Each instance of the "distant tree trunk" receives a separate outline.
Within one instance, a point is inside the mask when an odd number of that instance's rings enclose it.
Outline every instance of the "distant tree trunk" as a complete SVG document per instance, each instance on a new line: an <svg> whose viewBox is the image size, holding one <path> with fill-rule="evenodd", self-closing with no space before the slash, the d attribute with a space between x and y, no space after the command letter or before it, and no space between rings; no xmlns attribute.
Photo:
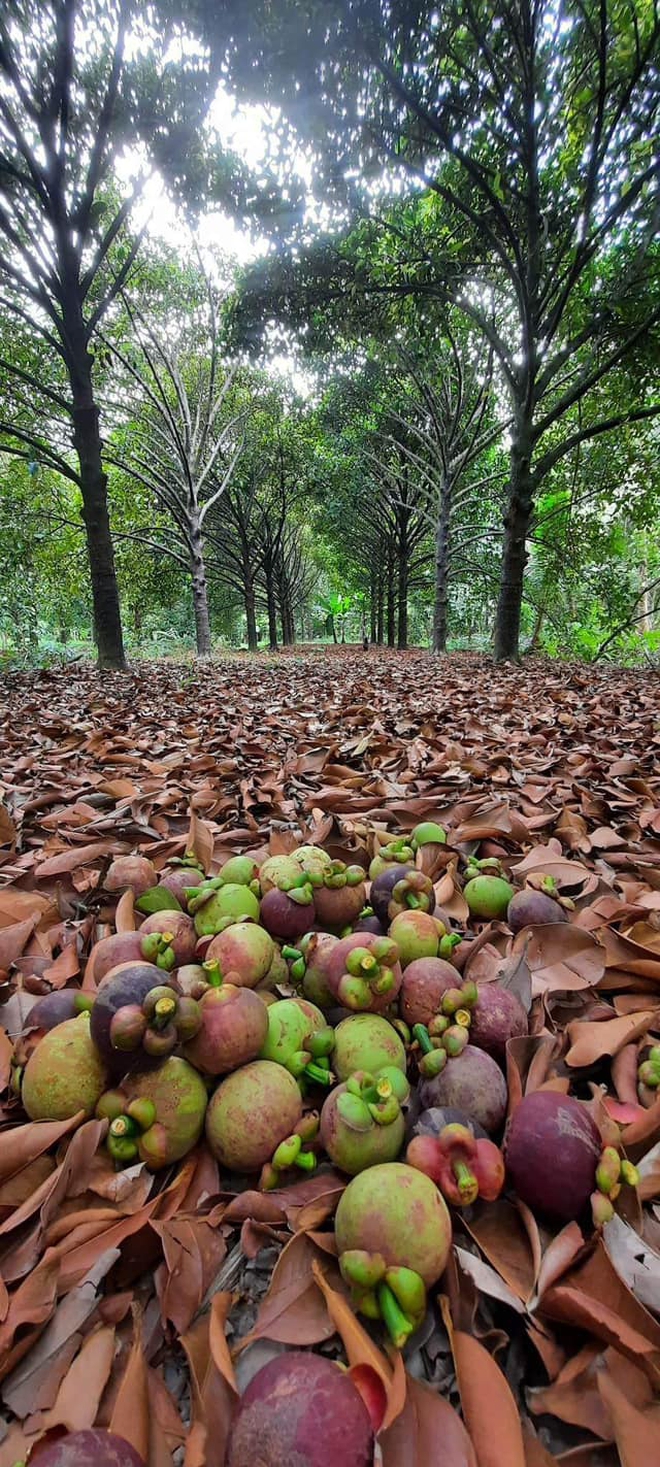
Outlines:
<svg viewBox="0 0 660 1467"><path fill-rule="evenodd" d="M243 572L244 590L244 600L247 628L248 649L253 652L258 650L258 644L256 618L256 607L254 586L250 566L244 562Z"/></svg>
<svg viewBox="0 0 660 1467"><path fill-rule="evenodd" d="M531 467L532 441L532 420L526 409L520 409L516 415L516 427L510 455L510 474L509 497L506 516L501 577L496 617L494 653L496 661L519 660L519 643L525 567L527 558L526 541L532 517L534 498L534 483Z"/></svg>
<svg viewBox="0 0 660 1467"><path fill-rule="evenodd" d="M406 650L408 641L408 580L409 558L408 535L408 518L406 514L401 521L398 549L397 582L398 615L397 636L397 645L400 650Z"/></svg>
<svg viewBox="0 0 660 1467"><path fill-rule="evenodd" d="M201 657L208 657L211 652L211 636L208 599L208 592L204 561L202 533L199 522L196 518L191 524L190 537L190 551L193 603L195 620L197 654Z"/></svg>
<svg viewBox="0 0 660 1467"><path fill-rule="evenodd" d="M435 590L433 628L433 650L437 653L446 653L447 641L448 607L449 541L451 505L451 490L449 485L443 483L438 517L436 527L434 560L435 566Z"/></svg>
<svg viewBox="0 0 660 1467"><path fill-rule="evenodd" d="M73 400L73 444L79 463L81 496L91 580L95 635L99 667L105 670L123 669L125 664L119 597L107 501L107 477L103 468L98 406L95 401L92 377L92 356L88 350L87 337L82 312L79 283L76 277L62 301L68 351L67 364ZM77 278L77 266L70 267ZM66 261L62 261L63 268L68 274Z"/></svg>
<svg viewBox="0 0 660 1467"><path fill-rule="evenodd" d="M377 612L376 641L378 645L382 645L384 638L384 579L382 567L380 565L378 575L377 600Z"/></svg>
<svg viewBox="0 0 660 1467"><path fill-rule="evenodd" d="M265 567L267 609L269 637L269 648L274 651L278 649L277 619L277 607L273 572L271 564L267 563Z"/></svg>
<svg viewBox="0 0 660 1467"><path fill-rule="evenodd" d="M377 640L377 624L378 602L378 577L375 568L371 570L370 585L370 640L373 645Z"/></svg>
<svg viewBox="0 0 660 1467"><path fill-rule="evenodd" d="M540 644L540 638L545 618L545 607L541 604L537 607L533 630L528 649L530 653L537 651Z"/></svg>
<svg viewBox="0 0 660 1467"><path fill-rule="evenodd" d="M395 628L396 594L394 575L394 555L391 546L388 552L387 573L387 645L392 649L395 645Z"/></svg>

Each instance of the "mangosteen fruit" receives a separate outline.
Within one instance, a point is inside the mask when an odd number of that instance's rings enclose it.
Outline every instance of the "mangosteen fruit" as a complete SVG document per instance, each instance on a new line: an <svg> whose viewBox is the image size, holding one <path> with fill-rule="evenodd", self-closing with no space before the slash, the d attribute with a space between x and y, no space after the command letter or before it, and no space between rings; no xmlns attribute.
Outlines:
<svg viewBox="0 0 660 1467"><path fill-rule="evenodd" d="M328 1026L322 1012L306 1000L286 999L277 1001L267 1007L267 1031L259 1054L259 1058L284 1065L298 1080L302 1077L312 1082L328 1085L333 1081L329 1059L334 1043L334 1033Z"/></svg>
<svg viewBox="0 0 660 1467"><path fill-rule="evenodd" d="M216 935L232 924L246 920L258 922L260 913L259 901L249 887L235 883L217 886L212 882L207 887L202 886L196 896L189 899L188 909L194 917L195 931L199 937Z"/></svg>
<svg viewBox="0 0 660 1467"><path fill-rule="evenodd" d="M471 915L484 920L503 920L506 916L509 905L515 894L513 886L503 877L496 875L481 874L470 879L464 887L463 894Z"/></svg>
<svg viewBox="0 0 660 1467"><path fill-rule="evenodd" d="M420 1023L427 1026L440 1011L443 997L447 991L460 987L462 980L456 968L447 960L432 956L414 959L405 969L399 999L401 1017L410 1025Z"/></svg>
<svg viewBox="0 0 660 1467"><path fill-rule="evenodd" d="M599 1130L586 1107L571 1097L549 1090L536 1090L520 1101L508 1123L503 1144L508 1177L519 1198L535 1213L562 1224L578 1219L587 1207L595 1187L596 1173L603 1147Z"/></svg>
<svg viewBox="0 0 660 1467"><path fill-rule="evenodd" d="M528 925L544 925L554 923L568 922L567 912L555 898L541 891L526 888L517 892L510 898L505 919L511 929L515 934Z"/></svg>
<svg viewBox="0 0 660 1467"><path fill-rule="evenodd" d="M313 928L316 919L313 889L303 876L298 876L299 883L286 891L272 885L262 898L260 919L267 932L288 943L294 942Z"/></svg>
<svg viewBox="0 0 660 1467"><path fill-rule="evenodd" d="M340 932L354 924L365 905L366 891L364 882L365 874L360 866L348 866L340 861L333 861L319 875L313 886L315 915L316 922L325 929Z"/></svg>
<svg viewBox="0 0 660 1467"><path fill-rule="evenodd" d="M90 1011L93 1005L93 995L72 987L54 990L38 999L30 1009L23 1027L24 1032L34 1029L49 1030L81 1013Z"/></svg>
<svg viewBox="0 0 660 1467"><path fill-rule="evenodd" d="M413 910L408 910L397 915L391 923L388 933L399 949L401 966L404 970L413 961L420 958L437 956L440 939L446 934L443 924L438 922L430 913Z"/></svg>
<svg viewBox="0 0 660 1467"><path fill-rule="evenodd" d="M296 859L294 854L281 854L276 856L268 857L263 863L259 872L259 882L263 896L272 888L285 889L295 886L301 875L301 866Z"/></svg>
<svg viewBox="0 0 660 1467"><path fill-rule="evenodd" d="M139 897L158 883L158 876L152 862L146 857L135 854L121 856L114 859L109 867L103 885L108 892L118 892L131 889L135 897Z"/></svg>
<svg viewBox="0 0 660 1467"><path fill-rule="evenodd" d="M445 1268L452 1241L451 1219L441 1194L428 1177L403 1163L391 1162L369 1167L355 1176L341 1196L334 1221L341 1273L350 1285L355 1306L370 1317L382 1317L394 1343L400 1348L425 1316L426 1288L436 1282Z"/></svg>
<svg viewBox="0 0 660 1467"><path fill-rule="evenodd" d="M370 1013L356 1013L341 1021L335 1029L332 1057L332 1067L339 1081L346 1081L357 1069L377 1074L383 1067L397 1067L404 1075L406 1071L406 1051L400 1036L389 1021L381 1015Z"/></svg>
<svg viewBox="0 0 660 1467"><path fill-rule="evenodd" d="M130 1141L136 1146L132 1157L120 1148L118 1160L129 1161L139 1158L153 1170L158 1170L179 1160L195 1146L202 1133L207 1103L207 1090L201 1075L183 1058L171 1056L156 1070L132 1075L124 1079L121 1089L127 1101L124 1115L111 1120L107 1146L113 1155L112 1139ZM118 1124L122 1120L132 1121L135 1116L135 1126ZM100 1107L104 1114L103 1100L101 1096Z"/></svg>
<svg viewBox="0 0 660 1467"><path fill-rule="evenodd" d="M166 938L167 944L174 955L173 968L192 962L195 956L197 936L192 918L183 912L168 911L155 913L145 919L139 930L142 939L150 934L159 934ZM142 953L146 956L144 940L141 944Z"/></svg>
<svg viewBox="0 0 660 1467"><path fill-rule="evenodd" d="M238 986L228 980L218 987L210 986L199 1002L201 1022L198 1032L185 1046L183 1051L187 1060L205 1075L219 1075L227 1073L255 1059L259 1054L268 1030L268 1018L267 1009L261 998L249 988Z"/></svg>
<svg viewBox="0 0 660 1467"><path fill-rule="evenodd" d="M470 1043L486 1051L501 1062L505 1059L507 1041L512 1038L527 1035L529 1031L528 1016L522 1003L516 994L495 982L480 985L476 1003L473 1007L470 1028Z"/></svg>
<svg viewBox="0 0 660 1467"><path fill-rule="evenodd" d="M269 1362L253 1377L242 1397L234 1421L228 1446L227 1467L296 1467L335 1467L339 1461L346 1467L370 1467L373 1456L373 1436L369 1413L349 1374L332 1361L309 1352L288 1351Z"/></svg>
<svg viewBox="0 0 660 1467"><path fill-rule="evenodd" d="M419 1087L419 1100L424 1109L449 1106L459 1109L476 1122L491 1136L499 1131L505 1119L508 1095L506 1082L498 1064L486 1051L468 1043L461 1053L447 1061L443 1069L431 1078L422 1078Z"/></svg>
<svg viewBox="0 0 660 1467"><path fill-rule="evenodd" d="M302 1116L302 1097L296 1080L282 1065L265 1060L257 1060L228 1075L220 1084L210 1099L206 1117L206 1137L212 1153L226 1168L242 1173L256 1172L271 1159L279 1144L293 1133Z"/></svg>
<svg viewBox="0 0 660 1467"><path fill-rule="evenodd" d="M112 1028L119 1010L131 1009L134 1023L131 1032L136 1034L143 1022L137 1016L149 993L153 990L165 988L175 1002L175 990L165 981L167 976L154 965L146 962L125 962L110 970L99 985L90 1019L91 1037L111 1075L120 1076L130 1068L143 1067L147 1057L139 1045L147 1026L145 1021L135 1043L127 1042L124 1047L118 1042L120 1024ZM159 1056L153 1055L155 1063Z"/></svg>
<svg viewBox="0 0 660 1467"><path fill-rule="evenodd" d="M385 868L372 882L369 900L375 914L385 928L389 925L388 909L394 887L400 881L414 872L414 866L395 863Z"/></svg>
<svg viewBox="0 0 660 1467"><path fill-rule="evenodd" d="M264 928L251 921L231 924L213 938L206 951L206 961L217 961L221 974L226 975L231 972L233 983L251 988L265 980L275 956L275 944Z"/></svg>
<svg viewBox="0 0 660 1467"><path fill-rule="evenodd" d="M24 1108L31 1120L65 1120L83 1110L86 1116L93 1116L99 1098L107 1084L107 1071L100 1053L92 1038L89 1013L81 1013L46 1032L30 1057L23 1074L21 1095Z"/></svg>
<svg viewBox="0 0 660 1467"><path fill-rule="evenodd" d="M405 1137L405 1123L401 1106L387 1077L378 1078L361 1070L332 1091L326 1098L321 1113L319 1134L322 1145L335 1166L353 1176L367 1168L382 1163L395 1161L401 1151Z"/></svg>
<svg viewBox="0 0 660 1467"><path fill-rule="evenodd" d="M326 975L327 986L337 1001L346 1008L356 1011L384 1012L396 1000L402 979L397 946L390 938L360 932L341 939L330 954Z"/></svg>
<svg viewBox="0 0 660 1467"><path fill-rule="evenodd" d="M145 1467L145 1463L133 1446L118 1434L101 1428L94 1428L69 1432L53 1441L36 1442L30 1451L30 1463L38 1462L41 1467Z"/></svg>

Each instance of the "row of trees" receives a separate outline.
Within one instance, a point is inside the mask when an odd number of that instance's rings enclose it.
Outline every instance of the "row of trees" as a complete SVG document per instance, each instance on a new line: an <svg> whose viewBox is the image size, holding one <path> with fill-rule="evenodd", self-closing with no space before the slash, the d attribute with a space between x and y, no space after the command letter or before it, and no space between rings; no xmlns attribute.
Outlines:
<svg viewBox="0 0 660 1467"><path fill-rule="evenodd" d="M189 579L199 652L210 650L212 607L243 603L248 645L255 646L262 607L271 644L290 641L324 588L349 592L372 639L407 645L409 608L432 609L433 646L445 648L451 615L480 628L493 614L497 657L517 656L524 622L534 642L552 645L579 619L592 561L602 578L590 591L600 607L590 652L598 651L619 623L649 622L655 591L654 544L642 539L644 576L636 577L633 553L655 515L660 285L657 227L660 198L660 17L645 0L509 1L449 0L443 8L376 1L179 6L166 0L143 10L125 0L10 0L0 21L0 445L27 469L23 530L85 536L100 665L121 667L124 657L115 561L152 588ZM303 146L341 229L313 240L304 220L298 243L246 271L230 304L194 257L185 264L150 244L135 205L155 172L190 211L218 200L243 218L295 233L297 206L285 161ZM272 164L256 184L203 123L219 73L240 98L278 104ZM318 383L305 402L246 358L267 341L272 323L298 334ZM608 552L618 564L608 588L601 583ZM15 474L4 473L5 492L17 494Z"/></svg>

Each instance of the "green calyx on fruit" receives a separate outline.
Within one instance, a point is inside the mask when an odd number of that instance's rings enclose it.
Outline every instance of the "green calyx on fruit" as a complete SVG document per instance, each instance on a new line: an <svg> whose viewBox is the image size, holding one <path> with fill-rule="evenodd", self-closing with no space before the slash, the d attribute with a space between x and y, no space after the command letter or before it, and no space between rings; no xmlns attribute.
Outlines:
<svg viewBox="0 0 660 1467"><path fill-rule="evenodd" d="M427 821L418 824L413 830L410 837L410 846L415 853L420 847L429 844L446 844L447 838L446 832L437 822Z"/></svg>
<svg viewBox="0 0 660 1467"><path fill-rule="evenodd" d="M330 1057L334 1044L334 1031L326 1024L323 1014L313 1005L286 998L271 1004L268 1009L268 1031L258 1057L283 1065L297 1080L329 1086L335 1082L330 1066Z"/></svg>
<svg viewBox="0 0 660 1467"><path fill-rule="evenodd" d="M649 1051L647 1057L640 1065L637 1072L639 1084L653 1090L660 1088L660 1046L655 1045Z"/></svg>
<svg viewBox="0 0 660 1467"><path fill-rule="evenodd" d="M448 1058L458 1057L469 1044L469 1029L467 1024L455 1022L445 1027L444 1016L440 1016L428 1027L418 1023L413 1026L413 1037L421 1053L418 1062L419 1073L428 1080L443 1070ZM469 1018L467 1009L464 1014Z"/></svg>
<svg viewBox="0 0 660 1467"><path fill-rule="evenodd" d="M489 1139L476 1139L468 1127L457 1123L451 1123L443 1128L438 1137L420 1134L411 1140L406 1155L407 1163L419 1169L438 1186L444 1198L453 1205L461 1207L470 1206L478 1197L485 1201L494 1201L501 1194L505 1179L505 1164L501 1150Z"/></svg>
<svg viewBox="0 0 660 1467"><path fill-rule="evenodd" d="M171 1053L178 1042L184 1042L194 1037L201 1025L201 1011L196 1000L186 995L179 995L170 987L157 985L146 994L142 1004L126 1004L116 1010L110 1024L110 1043L114 1050L130 1053L142 1048L151 1057L164 1057Z"/></svg>
<svg viewBox="0 0 660 1467"><path fill-rule="evenodd" d="M388 914L391 920L406 910L419 910L425 912L432 912L435 907L435 892L430 878L418 871L411 871L393 886L390 902L388 906Z"/></svg>
<svg viewBox="0 0 660 1467"><path fill-rule="evenodd" d="M315 1170L317 1163L316 1155L312 1148L319 1130L319 1115L315 1112L308 1112L301 1120L293 1133L280 1142L275 1150L271 1161L264 1166L260 1179L261 1190L271 1190L280 1184L281 1174L294 1168L307 1172Z"/></svg>
<svg viewBox="0 0 660 1467"><path fill-rule="evenodd" d="M340 1270L346 1282L350 1285L354 1303L359 1311L372 1318L381 1318L396 1349L402 1349L408 1338L423 1320L426 1306L426 1291L423 1279L414 1270L401 1266L387 1267L382 1255L357 1249L347 1251L340 1259Z"/></svg>
<svg viewBox="0 0 660 1467"><path fill-rule="evenodd" d="M594 1226L599 1227L611 1220L614 1215L613 1204L621 1192L621 1185L638 1186L640 1179L639 1171L633 1164L621 1157L616 1147L611 1145L604 1148L597 1166L595 1175L596 1189L590 1197Z"/></svg>
<svg viewBox="0 0 660 1467"><path fill-rule="evenodd" d="M369 946L354 947L347 955L345 961L346 970L338 984L338 997L344 1006L357 1012L364 1011L370 1007L373 996L384 997L395 987L394 967L398 959L398 951L395 943L386 937L378 938Z"/></svg>
<svg viewBox="0 0 660 1467"><path fill-rule="evenodd" d="M164 971L171 972L176 965L176 955L172 946L173 934L166 932L153 932L147 934L142 938L140 946L142 957L146 960L153 963Z"/></svg>
<svg viewBox="0 0 660 1467"><path fill-rule="evenodd" d="M99 1100L96 1111L97 1118L110 1120L106 1143L106 1148L118 1167L127 1165L139 1158L139 1138L157 1122L156 1106L149 1098L137 1096L130 1100L122 1090L116 1090L105 1093Z"/></svg>
<svg viewBox="0 0 660 1467"><path fill-rule="evenodd" d="M379 848L369 867L369 877L372 881L389 866L394 864L407 865L412 863L414 859L414 852L407 837L400 837Z"/></svg>

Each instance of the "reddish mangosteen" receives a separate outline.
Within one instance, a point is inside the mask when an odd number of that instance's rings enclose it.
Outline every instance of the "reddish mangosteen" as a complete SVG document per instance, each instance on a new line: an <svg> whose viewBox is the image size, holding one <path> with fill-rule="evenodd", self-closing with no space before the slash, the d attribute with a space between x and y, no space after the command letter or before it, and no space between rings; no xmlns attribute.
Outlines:
<svg viewBox="0 0 660 1467"><path fill-rule="evenodd" d="M437 1106L422 1111L414 1122L409 1131L410 1137L427 1136L438 1138L446 1126L456 1124L466 1126L477 1139L487 1138L487 1132L478 1122L456 1107L442 1106Z"/></svg>
<svg viewBox="0 0 660 1467"><path fill-rule="evenodd" d="M564 923L568 921L567 913L557 900L544 892L529 888L516 892L509 902L506 917L507 923L515 934L528 925L543 925L555 923Z"/></svg>
<svg viewBox="0 0 660 1467"><path fill-rule="evenodd" d="M90 1034L90 1014L83 1013L56 1026L45 1034L30 1057L23 1074L21 1095L24 1108L31 1120L63 1120L74 1116L81 1110L88 1116L93 1115L97 1102L107 1083L106 1068Z"/></svg>
<svg viewBox="0 0 660 1467"><path fill-rule="evenodd" d="M175 967L192 962L195 956L197 937L192 919L183 912L166 911L152 914L145 919L140 928L141 939L150 934L167 935L167 942L173 953ZM144 954L144 942L141 948Z"/></svg>
<svg viewBox="0 0 660 1467"><path fill-rule="evenodd" d="M353 932L370 932L378 936L386 935L386 930L383 925L375 915L371 913L369 907L363 909L363 913L353 925Z"/></svg>
<svg viewBox="0 0 660 1467"><path fill-rule="evenodd" d="M470 1042L494 1056L500 1062L505 1059L507 1041L515 1037L527 1035L529 1031L528 1015L517 995L496 982L490 982L479 987L477 1001L472 1011L470 1030Z"/></svg>
<svg viewBox="0 0 660 1467"><path fill-rule="evenodd" d="M188 895L191 889L196 889L205 878L201 869L182 866L172 870L168 870L161 873L159 884L159 891L169 893L179 904L183 911L187 911Z"/></svg>
<svg viewBox="0 0 660 1467"><path fill-rule="evenodd" d="M105 891L116 892L131 889L137 899L157 884L158 876L153 864L148 858L136 854L117 857L112 862L106 874L104 885Z"/></svg>
<svg viewBox="0 0 660 1467"><path fill-rule="evenodd" d="M369 1413L350 1376L332 1361L309 1352L288 1351L265 1365L251 1380L239 1404L228 1448L227 1467L311 1467L335 1467L340 1460L344 1467L370 1467L373 1456L373 1436Z"/></svg>
<svg viewBox="0 0 660 1467"><path fill-rule="evenodd" d="M405 968L399 1000L401 1017L410 1025L420 1023L427 1026L440 1011L443 996L448 991L460 987L462 981L456 969L449 961L436 957L423 957L413 961Z"/></svg>
<svg viewBox="0 0 660 1467"><path fill-rule="evenodd" d="M109 972L119 965L134 961L139 963L142 958L141 936L139 931L115 933L97 942L91 949L85 971L86 982L94 982L98 986Z"/></svg>
<svg viewBox="0 0 660 1467"><path fill-rule="evenodd" d="M429 1079L422 1079L419 1086L419 1099L423 1109L448 1106L458 1108L484 1128L489 1135L497 1133L503 1124L506 1112L508 1094L505 1079L496 1061L483 1050L469 1043L458 1056L448 1059L442 1071Z"/></svg>
<svg viewBox="0 0 660 1467"><path fill-rule="evenodd" d="M217 987L210 987L200 1002L201 1025L197 1033L184 1047L184 1055L201 1073L221 1076L257 1058L265 1039L268 1027L268 1009L258 995L248 988L235 985L230 979Z"/></svg>
<svg viewBox="0 0 660 1467"><path fill-rule="evenodd" d="M141 1047L130 1050L119 1049L113 1041L112 1027L117 1011L127 1009L140 1010L149 993L164 986L171 992L173 1000L176 1000L175 990L164 982L167 976L152 964L143 962L126 962L111 970L104 978L99 986L92 1011L90 1023L92 1039L104 1061L113 1075L120 1075L137 1066L144 1067L146 1057ZM140 1024L135 1013L135 1022Z"/></svg>
<svg viewBox="0 0 660 1467"><path fill-rule="evenodd" d="M312 886L308 884L302 884L287 891L272 886L262 898L260 919L267 932L272 936L291 943L312 929L315 922L315 909Z"/></svg>
<svg viewBox="0 0 660 1467"><path fill-rule="evenodd" d="M277 987L290 984L289 968L280 946L273 941L273 956L266 974L259 982L257 986L262 998L265 992L270 993Z"/></svg>
<svg viewBox="0 0 660 1467"><path fill-rule="evenodd" d="M354 923L365 905L366 895L364 870L359 866L347 866L343 861L333 861L315 877L313 884L315 919L321 927L340 932Z"/></svg>
<svg viewBox="0 0 660 1467"><path fill-rule="evenodd" d="M291 979L295 982L302 982L305 997L311 1002L322 1008L331 1008L335 1002L334 995L328 986L327 975L331 955L340 940L335 936L324 933L310 933L305 935L296 949L283 948L283 954L290 962Z"/></svg>
<svg viewBox="0 0 660 1467"><path fill-rule="evenodd" d="M219 963L220 974L227 975L231 972L231 983L253 988L265 979L271 967L275 954L275 945L272 938L264 928L253 922L238 922L230 925L212 939L206 951L206 960Z"/></svg>
<svg viewBox="0 0 660 1467"><path fill-rule="evenodd" d="M404 970L414 960L425 957L437 956L441 938L446 935L444 926L428 913L417 910L408 910L395 917L390 926L389 934L399 949L401 966Z"/></svg>
<svg viewBox="0 0 660 1467"><path fill-rule="evenodd" d="M398 882L412 874L415 870L414 866L395 863L384 868L372 882L369 899L375 914L386 929L389 924L388 909L394 887Z"/></svg>
<svg viewBox="0 0 660 1467"><path fill-rule="evenodd" d="M206 1134L210 1149L223 1166L241 1173L255 1172L271 1160L279 1145L294 1132L302 1117L302 1099L299 1087L292 1075L282 1065L265 1060L257 1060L228 1075L216 1089L209 1102L206 1119Z"/></svg>
<svg viewBox="0 0 660 1467"><path fill-rule="evenodd" d="M40 1467L145 1467L145 1463L136 1450L122 1437L110 1431L97 1428L70 1432L52 1441L37 1441L30 1451L30 1463L38 1462Z"/></svg>
<svg viewBox="0 0 660 1467"><path fill-rule="evenodd" d="M505 1135L504 1148L508 1177L519 1198L536 1213L561 1223L578 1219L586 1208L595 1186L596 1172L603 1148L599 1130L585 1106L571 1097L549 1090L537 1090L521 1100L509 1121Z"/></svg>
<svg viewBox="0 0 660 1467"><path fill-rule="evenodd" d="M49 1030L85 1011L89 1011L93 1004L93 996L78 989L65 988L58 990L54 990L40 998L30 1009L23 1027L25 1032L32 1029Z"/></svg>
<svg viewBox="0 0 660 1467"><path fill-rule="evenodd" d="M341 939L331 953L327 968L326 981L330 991L343 1006L355 1011L384 1012L396 999L401 985L402 977L397 946L390 938L377 936L369 933L358 933Z"/></svg>

